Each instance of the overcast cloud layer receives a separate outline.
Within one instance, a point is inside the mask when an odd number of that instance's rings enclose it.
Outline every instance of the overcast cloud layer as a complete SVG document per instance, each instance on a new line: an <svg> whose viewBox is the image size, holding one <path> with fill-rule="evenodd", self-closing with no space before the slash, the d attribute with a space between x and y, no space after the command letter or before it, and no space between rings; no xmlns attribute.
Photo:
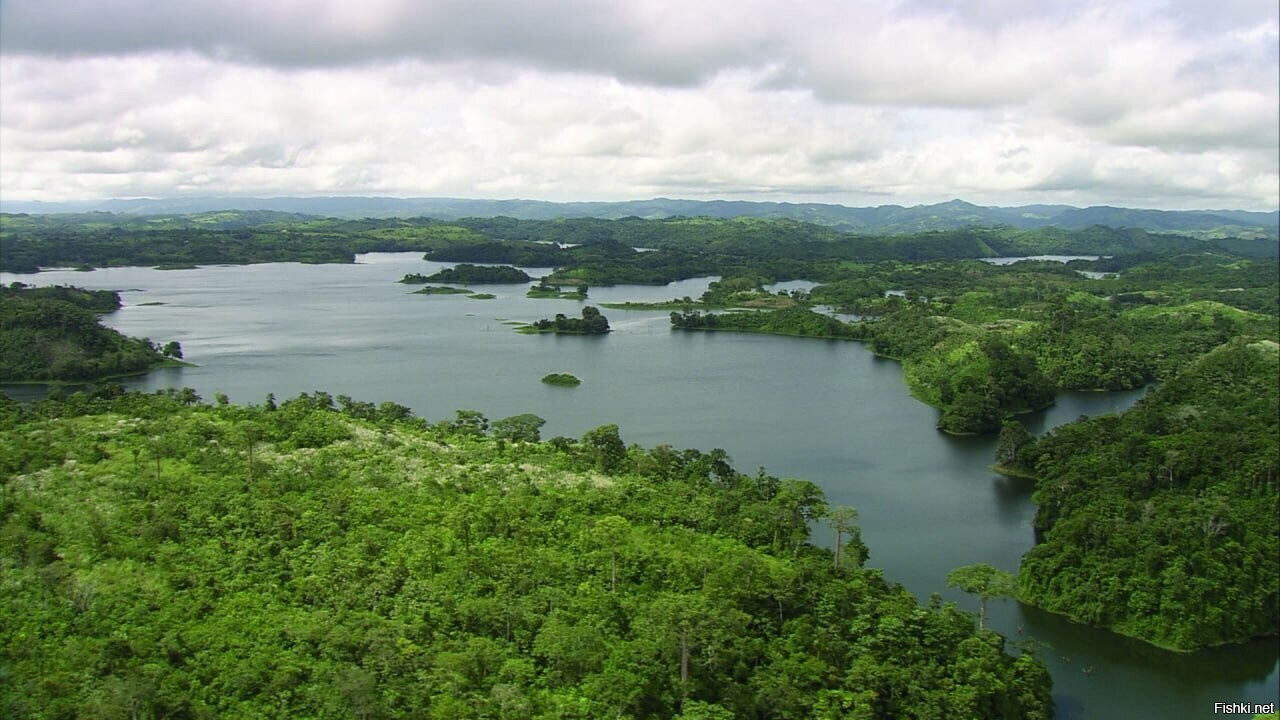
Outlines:
<svg viewBox="0 0 1280 720"><path fill-rule="evenodd" d="M855 205L934 202L958 197L985 204L1052 203L1273 210L1280 206L1280 18L1274 0L1087 2L1076 0L979 0L962 9L952 1L572 0L272 0L0 0L0 194L10 201L182 195L389 195L601 200L667 197L815 200Z"/></svg>

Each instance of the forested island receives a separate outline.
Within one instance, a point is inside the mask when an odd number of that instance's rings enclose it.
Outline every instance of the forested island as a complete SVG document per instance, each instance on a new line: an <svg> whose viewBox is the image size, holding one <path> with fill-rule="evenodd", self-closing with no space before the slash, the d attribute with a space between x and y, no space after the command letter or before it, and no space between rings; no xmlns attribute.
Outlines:
<svg viewBox="0 0 1280 720"><path fill-rule="evenodd" d="M542 377L541 382L546 384L569 387L575 387L581 384L582 380L570 373L550 373Z"/></svg>
<svg viewBox="0 0 1280 720"><path fill-rule="evenodd" d="M562 313L558 313L554 319L542 319L521 327L517 331L528 333L547 333L577 335L596 335L607 334L610 330L608 319L599 312L598 308L591 306L586 306L582 308L581 318L571 318Z"/></svg>
<svg viewBox="0 0 1280 720"><path fill-rule="evenodd" d="M973 615L937 601L926 605L862 564L868 553L844 509L829 507L813 483L733 471L722 452L627 446L613 424L570 438L540 439L541 419L529 414L490 422L477 411L458 411L456 419L429 424L395 403L375 404L318 393L254 405L204 404L190 391L142 395L107 389L23 408L0 398L1 561L5 570L0 614L5 670L0 707L8 718L279 716L536 718L541 717L730 718L905 717L1049 718L1053 711L1048 673L1032 654L1009 655L1001 635L977 628ZM810 524L825 519L844 536L840 555L810 543Z"/></svg>
<svg viewBox="0 0 1280 720"><path fill-rule="evenodd" d="M118 292L94 291L71 287L28 287L16 283L8 287L0 287L0 382L83 382L140 373L165 364L172 364L182 357L181 345L174 340L160 347L148 339L129 338L101 324L98 315L119 309L121 302Z"/></svg>
<svg viewBox="0 0 1280 720"><path fill-rule="evenodd" d="M527 282L531 279L529 275L515 267L505 266L480 266L464 263L444 269L428 276L407 275L400 282L438 282L462 284L510 284Z"/></svg>
<svg viewBox="0 0 1280 720"><path fill-rule="evenodd" d="M559 299L586 300L588 296L589 286L585 283L572 284L567 291L560 285L548 284L544 281L540 281L537 285L532 286L526 293L526 297L542 299Z"/></svg>

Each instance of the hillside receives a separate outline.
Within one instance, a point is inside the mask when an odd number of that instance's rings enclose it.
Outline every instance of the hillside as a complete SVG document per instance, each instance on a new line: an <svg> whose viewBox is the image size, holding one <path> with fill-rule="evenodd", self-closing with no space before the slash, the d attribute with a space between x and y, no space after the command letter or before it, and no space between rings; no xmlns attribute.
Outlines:
<svg viewBox="0 0 1280 720"><path fill-rule="evenodd" d="M1251 212L1228 210L1169 211L1105 207L1078 208L1064 205L1035 205L1004 207L981 206L959 200L918 206L885 205L874 207L851 207L838 204L709 200L656 199L612 202L554 202L512 199L501 200L446 198L339 197L182 197L163 199L124 199L74 203L0 202L0 212L34 214L104 212L137 215L178 215L230 210L260 211L347 218L429 217L446 220L501 216L533 220L576 218L619 219L629 217L656 219L675 217L707 217L724 219L743 217L793 220L835 227L846 231L874 234L904 234L971 227L1009 226L1023 228L1054 227L1073 230L1096 225L1193 235L1204 238L1243 237L1277 237L1280 232L1280 212Z"/></svg>
<svg viewBox="0 0 1280 720"><path fill-rule="evenodd" d="M798 277L803 269L794 262L957 259L1055 254L1112 256L1119 263L1137 256L1212 252L1255 258L1280 259L1280 245L1273 239L1251 237L1199 238L1186 235L1092 226L1080 229L995 227L871 234L787 218L709 217L525 220L507 217L449 219L413 218L352 219L308 217L269 211L223 211L184 215L142 215L95 213L64 215L0 215L0 271L28 273L47 267L91 268L127 265L190 265L275 262L352 263L360 252L418 251L442 262L490 263L561 268L560 283L574 279L593 285L624 283L660 284L744 265L758 266L760 272ZM635 248L659 250L640 254Z"/></svg>
<svg viewBox="0 0 1280 720"><path fill-rule="evenodd" d="M89 291L67 287L28 288L20 287L0 287L0 382L21 382L85 381L143 372L166 362L168 356L182 357L177 342L159 348L146 339L135 339L103 326L99 321L98 314L113 311L121 305L118 294L105 291Z"/></svg>
<svg viewBox="0 0 1280 720"><path fill-rule="evenodd" d="M999 634L975 629L973 616L948 605L922 606L905 590L860 565L868 552L846 521L843 563L809 542L809 525L827 511L820 491L809 482L735 473L721 451L627 448L612 425L575 439L538 440L539 418L527 414L490 423L473 411L430 427L394 403L368 404L318 393L257 406L201 405L191 393L72 398L22 411L11 403L0 405L0 465L5 491L0 497L0 665L0 712L9 717L135 717L694 718L929 717L1046 718L1052 714L1047 671L1032 656L1009 657Z"/></svg>
<svg viewBox="0 0 1280 720"><path fill-rule="evenodd" d="M1037 475L1035 527L1041 541L1023 558L1020 575L1020 598L1043 608L1175 649L1192 649L1280 633L1280 530L1276 508L1280 497L1280 417L1280 347L1273 341L1239 337L1187 366L1122 415L1093 418L1064 426L1019 453L1020 460Z"/></svg>

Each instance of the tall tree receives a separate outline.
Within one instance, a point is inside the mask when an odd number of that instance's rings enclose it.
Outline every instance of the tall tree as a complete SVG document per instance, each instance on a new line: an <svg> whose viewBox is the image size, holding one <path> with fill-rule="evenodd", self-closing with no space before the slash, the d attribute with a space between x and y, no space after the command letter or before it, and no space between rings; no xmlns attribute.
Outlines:
<svg viewBox="0 0 1280 720"><path fill-rule="evenodd" d="M829 508L824 516L836 533L834 560L834 570L839 571L841 567L843 558L843 536L848 535L854 535L860 531L855 521L858 516L857 510L850 506L839 505Z"/></svg>
<svg viewBox="0 0 1280 720"><path fill-rule="evenodd" d="M992 598L1012 597L1016 591L1016 582L1014 576L986 563L980 563L957 568L947 575L947 586L978 596L979 602L979 628L985 628L985 610L987 601Z"/></svg>

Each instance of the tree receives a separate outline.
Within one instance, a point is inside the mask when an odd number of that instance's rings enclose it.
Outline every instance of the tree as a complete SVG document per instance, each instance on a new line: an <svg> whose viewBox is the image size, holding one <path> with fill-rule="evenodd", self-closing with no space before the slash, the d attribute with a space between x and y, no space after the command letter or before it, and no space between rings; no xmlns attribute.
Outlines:
<svg viewBox="0 0 1280 720"><path fill-rule="evenodd" d="M1025 466L1019 453L1036 439L1034 437L1020 421L1007 417L1002 424L996 451L996 461L998 465L1016 469L1023 469Z"/></svg>
<svg viewBox="0 0 1280 720"><path fill-rule="evenodd" d="M624 542L630 531L630 524L625 518L615 515L608 515L598 520L595 526L593 534L595 540L608 547L610 554L610 592L616 592L618 575L617 566L617 558L619 546Z"/></svg>
<svg viewBox="0 0 1280 720"><path fill-rule="evenodd" d="M519 415L508 417L493 422L491 428L492 432L495 437L507 439L512 442L531 442L535 443L540 441L540 428L547 422L542 418L532 413L525 413Z"/></svg>
<svg viewBox="0 0 1280 720"><path fill-rule="evenodd" d="M489 421L480 411L459 409L456 413L456 419L451 425L452 429L460 434L478 436L484 435L489 429Z"/></svg>
<svg viewBox="0 0 1280 720"><path fill-rule="evenodd" d="M825 514L826 519L836 533L836 538L834 560L834 570L839 571L841 567L843 545L842 540L844 535L853 535L858 533L859 529L855 522L858 515L856 508L841 505L829 508Z"/></svg>
<svg viewBox="0 0 1280 720"><path fill-rule="evenodd" d="M947 586L975 595L979 598L979 628L985 628L985 611L987 599L1012 597L1016 591L1016 582L1014 576L986 563L980 563L957 568L947 575Z"/></svg>
<svg viewBox="0 0 1280 720"><path fill-rule="evenodd" d="M611 472L620 469L626 457L626 447L619 435L619 430L617 424L608 424L596 428L584 434L582 441L592 454L596 467L605 472Z"/></svg>
<svg viewBox="0 0 1280 720"><path fill-rule="evenodd" d="M179 359L183 359L183 352L180 343L176 341L170 341L164 345L161 351L163 356Z"/></svg>
<svg viewBox="0 0 1280 720"><path fill-rule="evenodd" d="M809 523L823 516L826 510L826 506L821 489L810 481L794 479L784 479L778 485L776 494L769 500L770 513L774 524L774 545L779 549L789 549L794 553L798 553L800 546L809 539Z"/></svg>

